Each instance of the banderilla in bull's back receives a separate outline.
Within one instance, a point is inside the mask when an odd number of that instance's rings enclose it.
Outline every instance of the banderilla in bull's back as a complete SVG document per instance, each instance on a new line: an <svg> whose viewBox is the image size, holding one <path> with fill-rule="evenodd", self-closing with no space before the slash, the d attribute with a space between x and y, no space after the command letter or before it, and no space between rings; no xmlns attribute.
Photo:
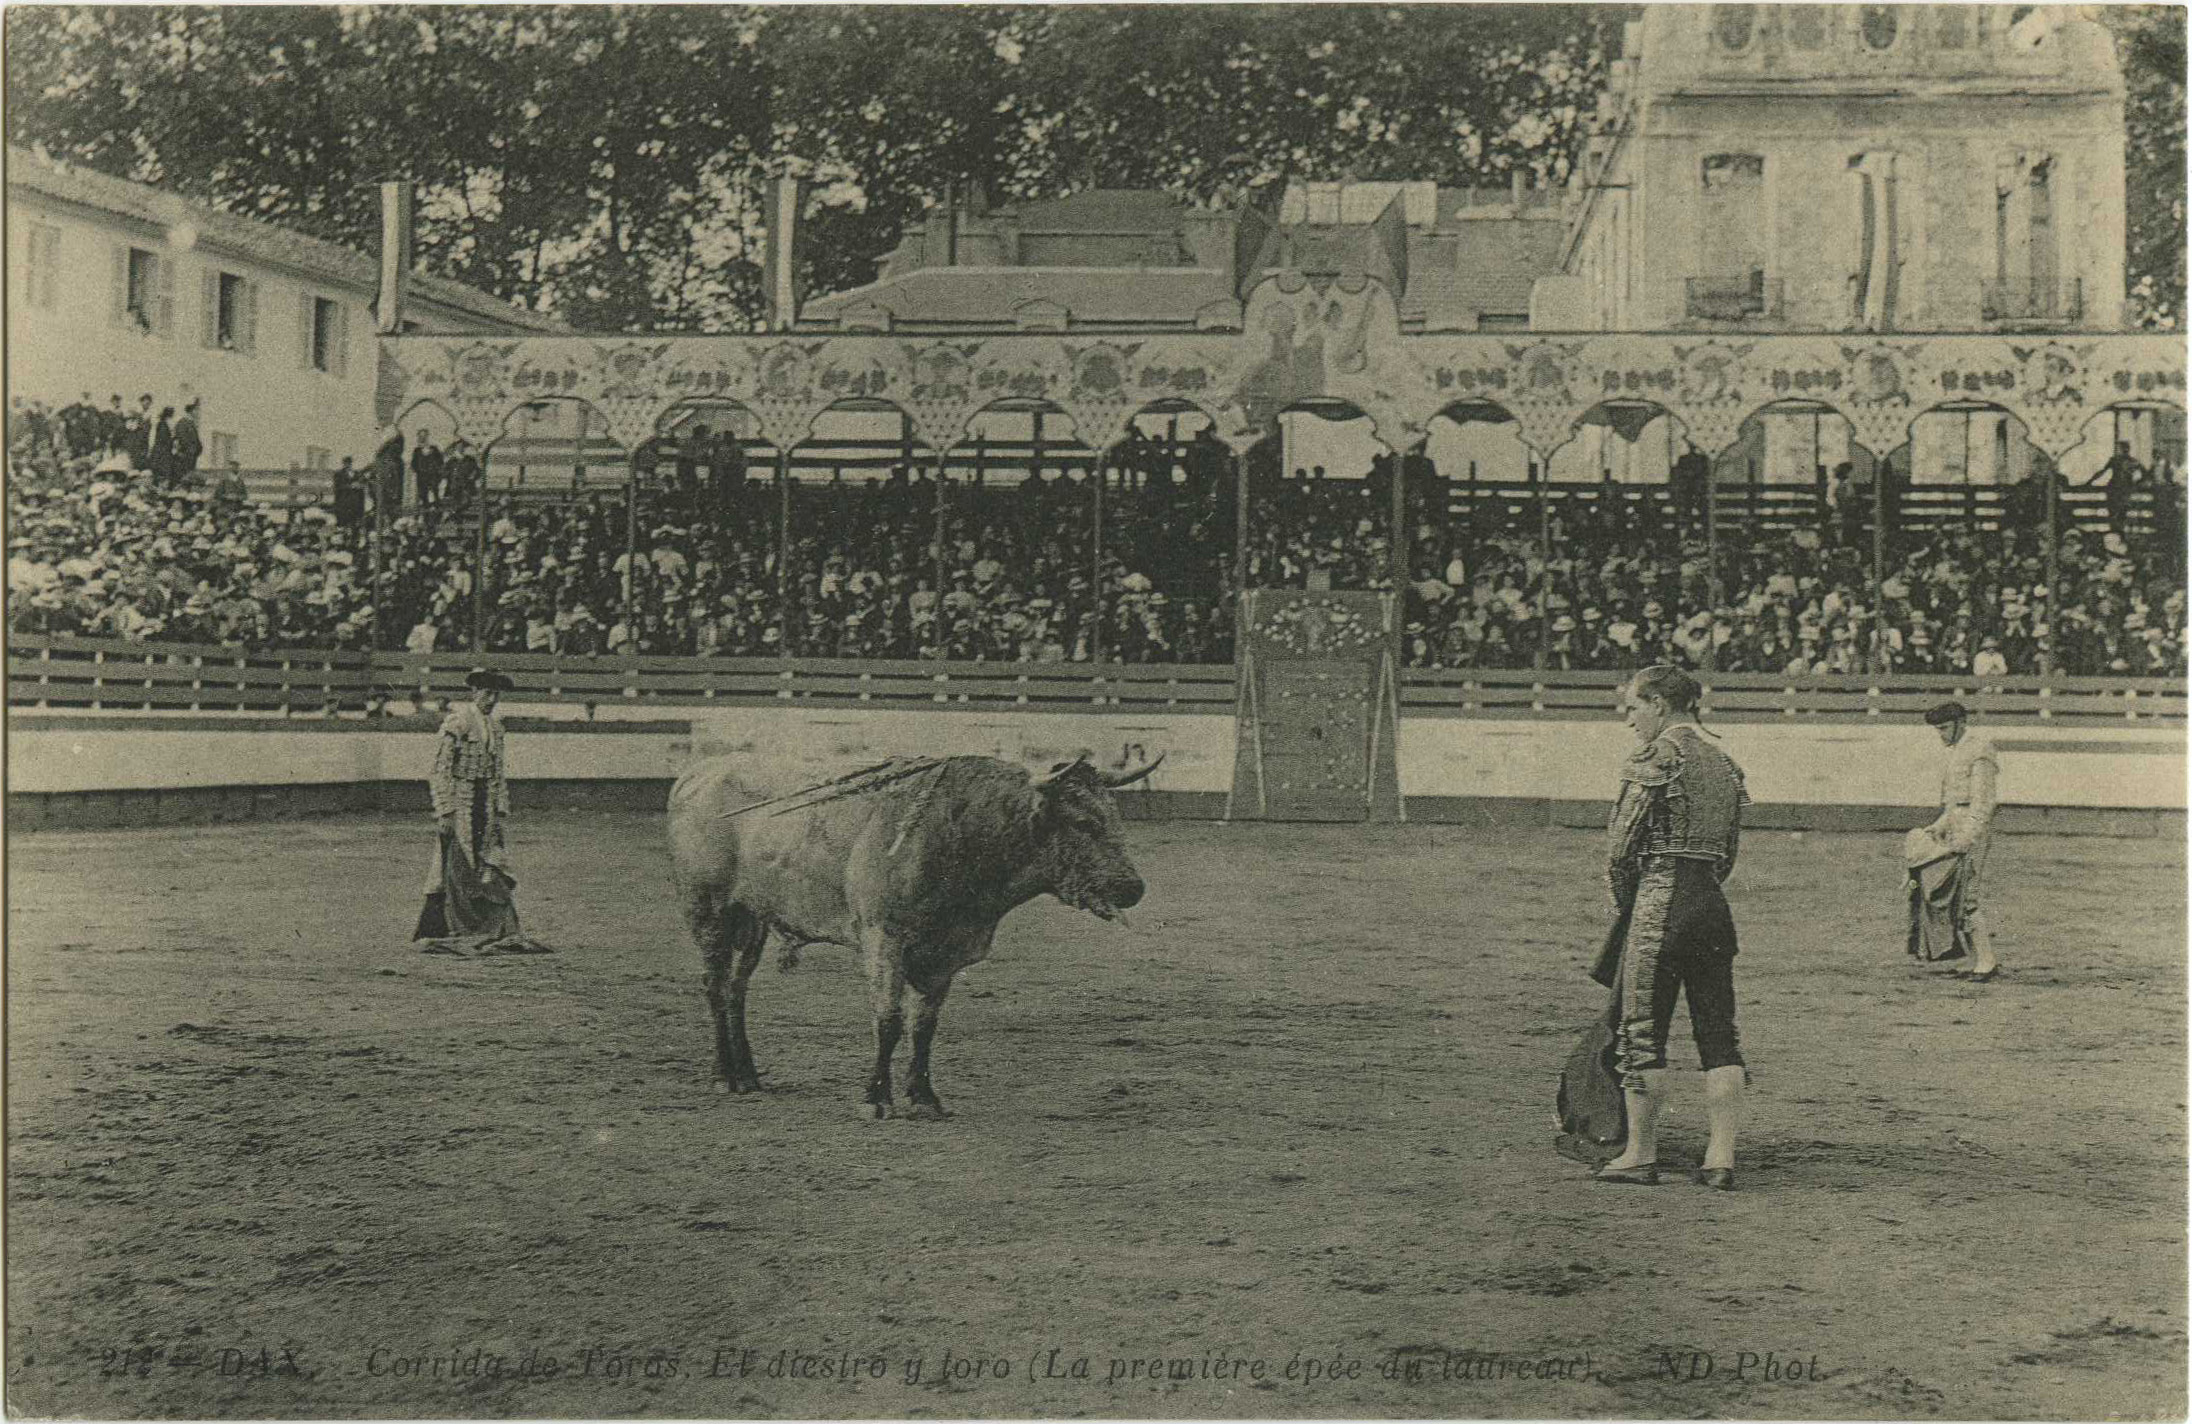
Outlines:
<svg viewBox="0 0 2192 1424"><path fill-rule="evenodd" d="M943 759L926 757L889 759L772 799L718 812L725 819L764 810L773 815L781 815L833 800L865 794L942 766Z"/></svg>
<svg viewBox="0 0 2192 1424"><path fill-rule="evenodd" d="M772 932L789 947L824 941L860 950L874 1008L874 1054L863 1097L862 1114L884 1119L894 1112L891 1061L906 1026L906 997L914 997L906 1114L921 1119L946 1115L930 1079L930 1050L941 1009L957 971L986 957L1002 916L1044 893L1105 919L1118 919L1141 899L1146 886L1126 853L1114 790L1147 777L1164 758L1110 773L1079 757L1034 777L1017 765L989 757L897 758L767 801L745 804L733 761L719 757L692 768L673 788L668 809L671 862L682 913L703 959L720 1091L743 1095L761 1090L744 1018L747 984Z"/></svg>

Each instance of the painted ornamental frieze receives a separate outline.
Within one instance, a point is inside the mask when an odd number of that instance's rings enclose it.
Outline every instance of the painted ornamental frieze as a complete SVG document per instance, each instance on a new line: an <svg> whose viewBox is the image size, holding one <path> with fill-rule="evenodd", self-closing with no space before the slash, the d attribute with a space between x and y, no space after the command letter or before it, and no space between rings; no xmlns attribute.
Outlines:
<svg viewBox="0 0 2192 1424"><path fill-rule="evenodd" d="M1845 415L1857 440L1879 453L1901 444L1914 417L1942 404L1988 403L2022 420L2036 446L2057 454L2078 444L2094 414L2118 404L2185 405L2186 348L2170 335L1577 334L1504 333L1403 335L1388 291L1370 278L1320 284L1275 277L1251 294L1239 331L1145 336L1008 333L942 339L814 334L496 339L408 336L382 339L380 416L393 424L421 402L442 406L475 444L494 441L515 409L537 401L570 400L594 406L610 436L630 449L676 406L696 400L734 402L752 412L765 439L783 449L809 437L817 416L837 405L884 402L903 410L930 451L947 451L966 438L975 415L1002 402L1045 402L1069 416L1082 442L1101 449L1121 437L1135 413L1162 402L1201 410L1235 449L1261 438L1278 412L1303 401L1347 401L1370 419L1388 446L1411 447L1439 415L1457 410L1517 420L1522 441L1543 457L1567 442L1585 416L1607 403L1665 407L1701 448L1723 448L1752 413L1779 402L1803 402Z"/></svg>

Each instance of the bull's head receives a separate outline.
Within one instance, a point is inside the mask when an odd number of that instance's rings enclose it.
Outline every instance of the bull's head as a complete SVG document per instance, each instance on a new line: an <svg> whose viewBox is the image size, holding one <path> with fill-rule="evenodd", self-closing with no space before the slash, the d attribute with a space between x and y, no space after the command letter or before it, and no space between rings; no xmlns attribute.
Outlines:
<svg viewBox="0 0 2192 1424"><path fill-rule="evenodd" d="M1050 889L1063 902L1109 920L1141 901L1145 884L1127 855L1123 843L1122 822L1112 791L1147 777L1164 758L1160 757L1118 772L1104 772L1083 757L1057 766L1032 782L1041 802L1038 824L1050 865Z"/></svg>

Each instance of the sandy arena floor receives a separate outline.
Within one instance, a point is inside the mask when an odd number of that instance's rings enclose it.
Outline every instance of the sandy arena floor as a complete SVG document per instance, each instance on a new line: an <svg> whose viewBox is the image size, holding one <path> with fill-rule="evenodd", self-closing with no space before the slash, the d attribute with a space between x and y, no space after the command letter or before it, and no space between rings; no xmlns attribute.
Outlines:
<svg viewBox="0 0 2192 1424"><path fill-rule="evenodd" d="M2186 1412L2183 847L2173 842L2006 838L1988 870L2010 978L1979 990L1918 971L1902 956L1894 838L1753 834L1735 884L1742 1025L1756 1076L1738 1194L1599 1186L1550 1149L1553 1082L1573 1034L1599 1003L1582 970L1601 925L1593 836L1569 832L1130 825L1130 844L1153 889L1128 932L1046 902L1018 912L946 1008L935 1073L949 1122L861 1121L854 1110L868 1045L863 996L851 953L817 946L793 972L761 971L751 1021L767 1095L713 1094L697 963L668 898L658 817L522 817L516 847L527 927L561 951L543 958L425 958L406 943L430 829L398 820L25 837L10 846L7 1398L16 1413L99 1416L1354 1416L2159 1417ZM1703 1102L1688 1076L1668 1114L1664 1159L1697 1161Z"/></svg>

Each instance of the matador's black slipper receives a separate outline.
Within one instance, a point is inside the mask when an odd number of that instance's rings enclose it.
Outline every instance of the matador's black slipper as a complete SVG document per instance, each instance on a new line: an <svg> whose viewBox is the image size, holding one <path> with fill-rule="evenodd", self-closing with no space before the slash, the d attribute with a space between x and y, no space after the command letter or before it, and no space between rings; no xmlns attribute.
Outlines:
<svg viewBox="0 0 2192 1424"><path fill-rule="evenodd" d="M1657 1186L1660 1182L1656 1162L1616 1169L1603 1168L1595 1174L1593 1180L1604 1183L1619 1185Z"/></svg>

